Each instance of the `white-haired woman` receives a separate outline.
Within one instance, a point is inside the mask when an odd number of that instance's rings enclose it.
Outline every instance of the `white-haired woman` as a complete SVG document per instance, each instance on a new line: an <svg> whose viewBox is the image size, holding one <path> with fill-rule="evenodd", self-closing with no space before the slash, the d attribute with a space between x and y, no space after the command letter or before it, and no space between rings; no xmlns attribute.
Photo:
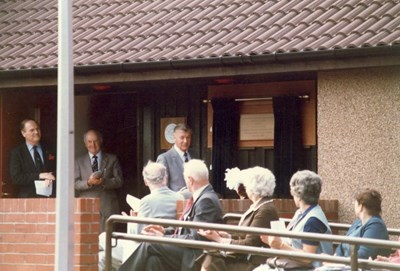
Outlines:
<svg viewBox="0 0 400 271"><path fill-rule="evenodd" d="M238 176L245 188L247 196L253 203L247 211L242 216L239 223L240 226L258 227L265 228L270 228L270 222L279 219L276 209L271 198L275 188L275 178L270 170L258 166L241 171L237 170ZM234 254L225 255L221 253L206 254L202 256L202 270L216 270L220 271L227 270L231 271L240 270L242 271L251 270L266 260L266 257L256 255ZM232 236L225 232L219 232L212 230L202 230L198 233L210 240L221 243L240 245L257 246L261 247L263 244L258 235L246 234L240 234Z"/></svg>

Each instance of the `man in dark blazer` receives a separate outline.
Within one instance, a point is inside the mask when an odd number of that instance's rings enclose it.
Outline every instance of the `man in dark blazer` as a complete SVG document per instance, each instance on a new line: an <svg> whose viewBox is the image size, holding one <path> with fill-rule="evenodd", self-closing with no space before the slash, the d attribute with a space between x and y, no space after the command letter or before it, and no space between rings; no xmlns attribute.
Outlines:
<svg viewBox="0 0 400 271"><path fill-rule="evenodd" d="M100 232L105 231L105 223L109 216L120 213L119 206L119 202L116 190L122 186L123 182L123 177L120 163L115 155L101 151L101 148L103 140L101 133L95 130L89 130L84 135L84 142L88 152L75 160L75 192L77 197L94 198L100 198Z"/></svg>
<svg viewBox="0 0 400 271"><path fill-rule="evenodd" d="M46 146L40 142L41 138L41 133L39 125L35 120L30 119L26 119L21 122L20 127L22 136L25 138L25 142L13 149L11 153L9 168L12 182L18 189L17 198L29 198L42 197L36 194L35 180L43 180L46 186L53 186L52 196L55 196L56 189L53 183L55 180L55 172L56 166L55 157L55 153L46 148Z"/></svg>
<svg viewBox="0 0 400 271"><path fill-rule="evenodd" d="M135 270L139 271L146 270L157 270L174 271L178 270L185 271L196 271L195 260L202 252L202 250L165 244L151 243L144 242L140 244L136 250L119 269L120 271ZM184 221L191 221L215 223L222 223L222 209L217 195L208 181L208 170L203 161L194 159L184 164L184 175L187 187L193 195L193 203L183 215ZM183 228L175 230L176 234L169 236L172 238L198 240L208 240L198 234L196 229ZM172 233L165 230L165 228L159 225L149 225L144 228L142 234L163 236Z"/></svg>
<svg viewBox="0 0 400 271"><path fill-rule="evenodd" d="M175 126L173 136L174 140L174 144L171 149L164 153L158 156L156 162L162 163L166 167L168 171L169 180L168 187L174 191L178 191L185 187L185 181L183 177L183 164L191 159L189 152L191 141L192 131L186 124L180 123Z"/></svg>

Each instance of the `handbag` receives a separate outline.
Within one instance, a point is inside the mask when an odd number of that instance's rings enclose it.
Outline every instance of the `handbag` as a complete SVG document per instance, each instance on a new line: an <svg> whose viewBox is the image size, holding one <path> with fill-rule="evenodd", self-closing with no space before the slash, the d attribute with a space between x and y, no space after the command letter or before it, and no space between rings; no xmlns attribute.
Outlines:
<svg viewBox="0 0 400 271"><path fill-rule="evenodd" d="M311 268L311 264L309 264L297 261L292 259L275 257L273 258L269 258L267 259L267 263L270 267L275 268L282 268L286 270L290 270L307 269Z"/></svg>

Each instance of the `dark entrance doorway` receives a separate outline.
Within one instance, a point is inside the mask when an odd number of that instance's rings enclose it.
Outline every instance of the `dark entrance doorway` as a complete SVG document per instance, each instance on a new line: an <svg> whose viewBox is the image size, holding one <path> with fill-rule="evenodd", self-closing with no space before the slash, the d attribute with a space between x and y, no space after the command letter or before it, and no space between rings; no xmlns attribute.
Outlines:
<svg viewBox="0 0 400 271"><path fill-rule="evenodd" d="M57 138L57 95L56 91L48 90L9 90L0 93L0 147L0 168L1 192L0 197L7 198L15 197L17 192L12 182L9 172L9 163L11 150L24 141L20 131L20 122L26 118L34 119L40 124L42 137L41 141L46 143L50 146L56 146Z"/></svg>
<svg viewBox="0 0 400 271"><path fill-rule="evenodd" d="M137 126L137 97L136 93L120 93L116 94L99 94L91 96L89 102L89 109L88 128L96 129L102 132L104 139L103 147L104 151L116 154L121 164L124 177L124 183L119 192L121 210L129 213L129 207L126 202L126 194L137 195L136 189L138 180L137 151Z"/></svg>
<svg viewBox="0 0 400 271"><path fill-rule="evenodd" d="M75 125L82 121L88 123L79 123L79 126L84 127L98 129L104 134L104 150L116 154L120 161L124 176L124 185L120 192L120 199L121 209L125 211L130 211L125 201L126 193L136 195L138 174L137 163L137 94L133 93L127 93L90 95L87 100L89 104L87 105L89 116L83 118L78 115L76 117ZM0 140L1 145L0 152L0 158L1 190L0 197L16 197L16 191L12 183L8 168L11 149L23 142L19 127L20 122L26 118L31 118L36 120L40 123L42 132L42 141L55 148L57 143L57 92L53 89L51 90L16 90L4 91L0 93L0 125L1 129ZM80 142L75 142L76 146L84 143ZM82 138L78 135L78 141Z"/></svg>

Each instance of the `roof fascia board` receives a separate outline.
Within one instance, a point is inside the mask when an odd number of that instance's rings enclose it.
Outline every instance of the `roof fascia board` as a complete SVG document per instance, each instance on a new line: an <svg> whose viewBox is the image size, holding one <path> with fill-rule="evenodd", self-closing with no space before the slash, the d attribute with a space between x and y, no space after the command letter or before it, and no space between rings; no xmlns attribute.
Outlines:
<svg viewBox="0 0 400 271"><path fill-rule="evenodd" d="M364 68L386 67L393 66L400 67L400 59L389 56L384 57L368 58L346 59L329 60L323 61L310 61L286 62L257 65L249 65L225 67L205 68L201 69L197 68L174 70L147 71L114 73L104 73L76 75L74 81L76 85L98 84L105 83L139 83L144 84L167 80L210 79L218 77L230 77L238 75L247 76L287 74L293 73L312 72L338 70ZM4 80L0 80L0 89L11 89L29 87L38 87L51 86L55 87L57 83L56 77L38 77L34 78L26 78L22 80L18 78Z"/></svg>
<svg viewBox="0 0 400 271"><path fill-rule="evenodd" d="M77 82L86 83L94 83L98 80L105 83L130 82L143 82L155 80L172 80L204 78L229 77L240 75L247 76L267 74L284 74L304 72L311 72L331 70L336 70L362 68L369 68L387 66L400 66L400 59L396 59L391 56L385 56L383 57L364 57L349 59L338 59L334 60L330 59L314 61L301 61L291 62L277 61L269 63L265 62L255 65L246 65L224 66L200 68L196 66L186 66L186 68L177 69L150 71L133 72L120 74L119 79L116 75L110 74L95 75L95 77L87 76L83 78L77 78Z"/></svg>
<svg viewBox="0 0 400 271"><path fill-rule="evenodd" d="M199 76L208 77L226 75L222 73L228 70L234 70L234 74L237 75L236 67L239 67L244 74L250 74L259 70L257 73L290 72L306 71L336 69L347 68L368 67L388 65L386 66L397 65L400 61L398 58L392 58L400 55L400 46L381 46L383 47L341 49L297 52L242 56L225 56L212 58L196 59L171 60L152 62L121 63L80 66L75 66L74 70L76 78L88 76L92 78L92 82L100 77L105 79L110 74L118 81L116 74L140 72L140 78L152 78L151 73L155 76L170 76L184 78L186 73L182 74L182 70L196 73ZM4 70L0 71L0 81L0 88L6 87L6 81L13 81L14 78L22 82L21 78L30 79L36 81L41 78L36 84L45 83L43 78L50 77L56 77L57 73L57 68L47 68L43 69L33 68L35 69L15 70ZM392 60L389 62L379 61L380 58ZM284 72L280 68L280 64L285 64ZM266 70L258 66L264 66L270 64ZM197 72L199 68L203 68L201 73ZM125 75L124 81L129 80ZM338 62L333 65L332 62ZM55 82L49 82L50 85Z"/></svg>

